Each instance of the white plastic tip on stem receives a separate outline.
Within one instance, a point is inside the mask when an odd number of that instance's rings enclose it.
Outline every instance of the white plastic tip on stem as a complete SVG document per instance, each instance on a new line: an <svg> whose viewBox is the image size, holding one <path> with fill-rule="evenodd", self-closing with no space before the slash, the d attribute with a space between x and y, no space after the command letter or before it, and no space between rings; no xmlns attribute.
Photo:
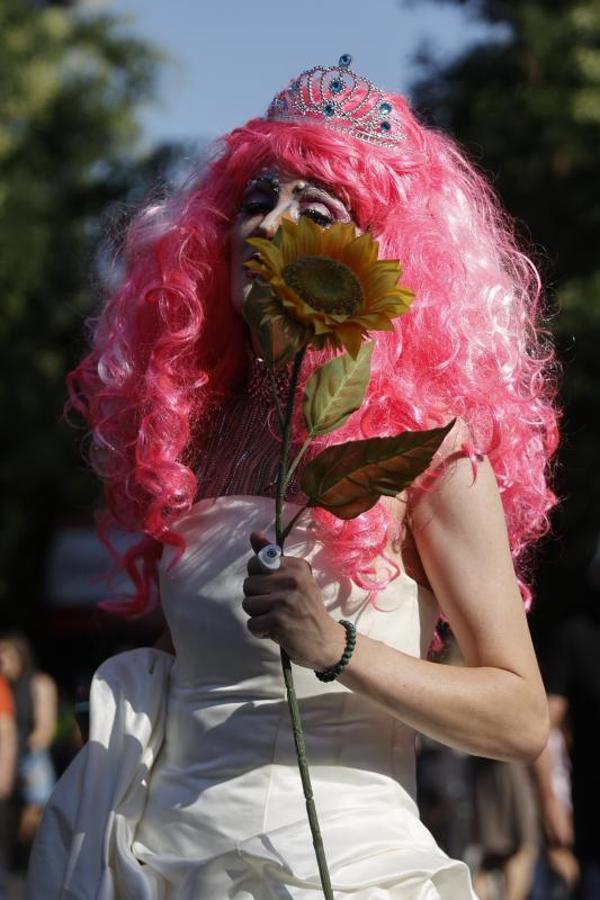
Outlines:
<svg viewBox="0 0 600 900"><path fill-rule="evenodd" d="M256 555L262 572L266 574L276 571L280 568L282 552L281 548L275 544L269 544L260 550Z"/></svg>

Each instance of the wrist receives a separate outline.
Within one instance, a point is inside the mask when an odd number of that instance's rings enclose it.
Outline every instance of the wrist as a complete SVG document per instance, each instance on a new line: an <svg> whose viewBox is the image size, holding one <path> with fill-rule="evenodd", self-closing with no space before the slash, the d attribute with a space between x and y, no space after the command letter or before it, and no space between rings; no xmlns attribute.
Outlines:
<svg viewBox="0 0 600 900"><path fill-rule="evenodd" d="M342 674L351 658L355 648L356 642L356 627L351 621L342 619L339 624L344 627L345 635L345 640L344 649L341 656L334 665L323 671L314 670L316 676L319 680L327 683L335 680Z"/></svg>
<svg viewBox="0 0 600 900"><path fill-rule="evenodd" d="M332 627L330 629L318 662L314 667L315 671L322 672L326 671L334 667L339 661L344 652L346 645L346 630L340 622L331 620Z"/></svg>

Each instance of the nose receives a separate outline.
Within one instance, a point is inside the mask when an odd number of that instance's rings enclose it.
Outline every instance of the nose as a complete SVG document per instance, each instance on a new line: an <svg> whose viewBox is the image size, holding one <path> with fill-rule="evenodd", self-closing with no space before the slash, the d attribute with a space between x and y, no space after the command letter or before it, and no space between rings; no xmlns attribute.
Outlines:
<svg viewBox="0 0 600 900"><path fill-rule="evenodd" d="M290 199L286 200L282 199L270 210L269 210L259 224L258 229L262 235L271 240L277 231L283 219L288 219L295 220L294 209L294 201Z"/></svg>

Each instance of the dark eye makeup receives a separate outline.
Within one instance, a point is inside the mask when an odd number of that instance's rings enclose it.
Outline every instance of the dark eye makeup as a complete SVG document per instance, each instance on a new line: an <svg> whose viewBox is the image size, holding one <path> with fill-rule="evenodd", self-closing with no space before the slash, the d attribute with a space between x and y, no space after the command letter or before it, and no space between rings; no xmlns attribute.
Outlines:
<svg viewBox="0 0 600 900"><path fill-rule="evenodd" d="M350 215L342 203L317 186L308 184L305 188L299 191L296 197L300 215L309 217L323 227L329 226L338 221L350 221ZM245 195L240 210L240 214L245 217L269 212L277 204L280 189L271 182L266 180L252 182Z"/></svg>

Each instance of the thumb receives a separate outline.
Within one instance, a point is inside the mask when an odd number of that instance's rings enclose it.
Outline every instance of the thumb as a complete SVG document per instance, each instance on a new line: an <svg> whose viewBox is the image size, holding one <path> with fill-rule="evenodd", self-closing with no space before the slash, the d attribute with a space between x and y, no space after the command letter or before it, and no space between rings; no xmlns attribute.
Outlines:
<svg viewBox="0 0 600 900"><path fill-rule="evenodd" d="M250 543L255 554L268 545L273 543L273 541L269 539L264 531L253 531L250 535Z"/></svg>

